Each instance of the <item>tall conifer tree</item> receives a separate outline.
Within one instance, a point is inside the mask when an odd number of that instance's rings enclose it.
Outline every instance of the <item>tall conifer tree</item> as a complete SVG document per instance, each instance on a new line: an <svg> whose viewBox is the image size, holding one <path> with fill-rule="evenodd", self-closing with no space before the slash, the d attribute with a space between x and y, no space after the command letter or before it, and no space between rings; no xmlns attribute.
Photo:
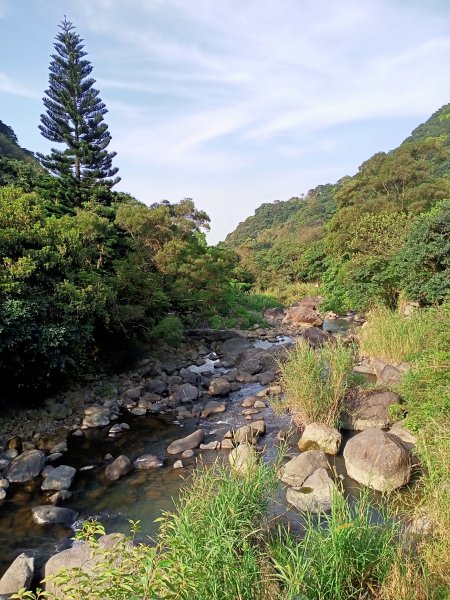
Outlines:
<svg viewBox="0 0 450 600"><path fill-rule="evenodd" d="M52 60L49 67L49 87L43 100L47 112L41 115L41 124L39 128L43 136L53 142L65 145L65 149L52 149L49 155L38 155L43 165L57 176L61 198L65 204L76 206L93 195L101 196L102 191L110 190L120 179L116 175L118 168L112 167L112 160L117 153L106 151L111 139L104 117L107 110L99 95L99 91L93 87L95 80L90 76L93 68L84 51L83 41L75 31L73 24L65 18L60 25L54 46L56 52L51 56Z"/></svg>

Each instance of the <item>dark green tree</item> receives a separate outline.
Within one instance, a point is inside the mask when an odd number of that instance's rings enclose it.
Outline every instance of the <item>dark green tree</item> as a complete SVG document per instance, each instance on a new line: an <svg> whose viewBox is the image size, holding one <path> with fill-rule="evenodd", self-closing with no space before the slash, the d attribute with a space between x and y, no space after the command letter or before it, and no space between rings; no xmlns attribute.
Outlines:
<svg viewBox="0 0 450 600"><path fill-rule="evenodd" d="M59 26L60 30L56 37L55 50L49 68L49 87L43 100L47 112L41 115L41 124L39 128L43 136L53 142L65 145L63 149L52 148L50 155L38 155L43 165L58 177L60 201L71 206L78 206L93 195L102 197L104 202L109 196L106 192L120 180L116 175L118 168L112 166L112 161L116 154L107 150L111 137L104 119L107 110L99 95L99 91L93 87L95 80L90 76L93 68L84 51L83 41L75 31L73 24L65 18Z"/></svg>

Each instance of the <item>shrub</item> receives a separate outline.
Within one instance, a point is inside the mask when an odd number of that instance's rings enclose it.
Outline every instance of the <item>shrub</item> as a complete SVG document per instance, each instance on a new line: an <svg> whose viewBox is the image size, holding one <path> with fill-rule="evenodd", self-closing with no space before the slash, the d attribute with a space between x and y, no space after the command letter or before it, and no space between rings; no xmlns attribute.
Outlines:
<svg viewBox="0 0 450 600"><path fill-rule="evenodd" d="M161 320L151 331L150 335L151 339L168 346L178 346L181 342L183 334L183 325L180 319L174 315L168 315Z"/></svg>
<svg viewBox="0 0 450 600"><path fill-rule="evenodd" d="M328 344L316 350L303 340L299 340L294 348L290 353L286 362L280 364L282 385L285 393L283 403L286 408L293 413L298 424L305 424L311 422L320 422L336 426L341 407L342 401L351 384L351 373L354 355L354 348L345 346L341 340L337 339L335 344Z"/></svg>

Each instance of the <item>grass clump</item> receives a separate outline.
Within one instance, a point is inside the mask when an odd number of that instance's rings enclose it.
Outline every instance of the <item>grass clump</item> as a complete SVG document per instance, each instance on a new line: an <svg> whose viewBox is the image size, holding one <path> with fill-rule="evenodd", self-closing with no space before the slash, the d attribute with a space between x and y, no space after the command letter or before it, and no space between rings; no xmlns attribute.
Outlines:
<svg viewBox="0 0 450 600"><path fill-rule="evenodd" d="M443 323L447 323L446 338L448 343L450 341L448 333L448 317L450 310L450 304L435 308L418 310L409 317L405 317L382 306L375 308L369 313L367 323L360 331L360 342L361 352L370 356L377 357L392 363L397 364L410 359L427 350L439 350L445 332L441 328Z"/></svg>
<svg viewBox="0 0 450 600"><path fill-rule="evenodd" d="M297 423L302 425L312 422L319 422L331 425L337 425L343 399L352 383L351 374L354 356L354 349L344 344L341 339L337 339L336 343L325 345L318 349L314 349L304 340L297 341L286 362L280 364L282 385L285 395L282 401L285 408L292 412Z"/></svg>
<svg viewBox="0 0 450 600"><path fill-rule="evenodd" d="M372 509L369 503L367 494L363 495L353 507L347 499L338 494L334 496L331 514L322 513L316 520L309 514L306 519L304 538L299 541L291 537L288 532L281 530L271 545L271 554L282 592L280 597L291 600L303 598L310 600L346 600L366 598L378 598L378 591L388 576L397 559L398 553L397 535L399 528L385 517L383 524L375 524L371 521Z"/></svg>
<svg viewBox="0 0 450 600"><path fill-rule="evenodd" d="M321 287L315 283L293 282L291 283L287 282L283 282L276 286L277 287L264 288L264 290L256 288L257 291L270 297L277 299L278 303L284 306L288 306L304 298L312 296L321 296Z"/></svg>

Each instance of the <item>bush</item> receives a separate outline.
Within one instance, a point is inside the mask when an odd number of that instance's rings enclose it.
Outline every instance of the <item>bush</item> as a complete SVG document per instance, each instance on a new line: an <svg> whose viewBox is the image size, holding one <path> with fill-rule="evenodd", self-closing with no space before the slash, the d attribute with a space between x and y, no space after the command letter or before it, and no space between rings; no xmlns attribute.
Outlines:
<svg viewBox="0 0 450 600"><path fill-rule="evenodd" d="M286 362L280 363L281 375L281 380L285 396L281 403L292 413L297 423L302 425L311 422L319 422L331 425L337 425L343 399L351 384L351 376L354 354L354 348L345 346L341 340L337 339L335 344L328 344L316 350L303 340L298 340L294 349L290 352Z"/></svg>
<svg viewBox="0 0 450 600"><path fill-rule="evenodd" d="M168 315L161 320L151 331L150 336L151 339L164 345L173 346L178 346L181 342L183 335L183 325L180 319L174 315Z"/></svg>

